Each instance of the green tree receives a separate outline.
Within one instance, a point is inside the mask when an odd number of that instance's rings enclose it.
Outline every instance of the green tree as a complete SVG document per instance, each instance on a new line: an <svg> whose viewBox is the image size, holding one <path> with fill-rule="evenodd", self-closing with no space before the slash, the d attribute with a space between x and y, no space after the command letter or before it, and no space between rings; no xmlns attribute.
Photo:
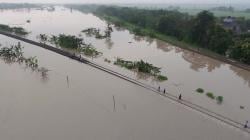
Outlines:
<svg viewBox="0 0 250 140"><path fill-rule="evenodd" d="M238 39L235 41L235 45L231 47L229 56L232 58L233 58L245 63L250 64L250 38L244 38L246 39L241 40L243 39Z"/></svg>
<svg viewBox="0 0 250 140"><path fill-rule="evenodd" d="M223 55L225 55L229 47L230 46L231 46L233 42L232 39L232 35L231 33L220 26L218 25L217 25L212 29L211 34L211 36L209 38L209 49Z"/></svg>
<svg viewBox="0 0 250 140"><path fill-rule="evenodd" d="M193 42L205 47L207 47L207 45L209 42L209 38L211 30L214 28L215 24L215 18L213 14L208 11L201 11L194 20L192 29L191 30L191 39Z"/></svg>
<svg viewBox="0 0 250 140"><path fill-rule="evenodd" d="M176 19L179 17L173 16L164 16L159 19L158 28L157 28L159 32L163 33L167 35L174 36L178 38L181 38L181 32L179 27L178 26L179 19Z"/></svg>

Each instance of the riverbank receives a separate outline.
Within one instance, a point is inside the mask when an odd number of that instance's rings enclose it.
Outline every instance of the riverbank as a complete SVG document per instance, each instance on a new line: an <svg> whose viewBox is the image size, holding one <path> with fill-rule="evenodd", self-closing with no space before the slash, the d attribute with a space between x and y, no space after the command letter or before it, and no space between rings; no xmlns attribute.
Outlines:
<svg viewBox="0 0 250 140"><path fill-rule="evenodd" d="M123 27L134 33L135 28L140 30L139 36L147 36L161 40L180 48L191 51L192 52L200 54L217 60L227 63L240 68L250 71L250 66L241 62L226 57L218 54L209 50L202 48L199 47L193 44L185 43L187 42L180 41L173 37L167 36L152 30L148 29L144 29L142 28L127 22L119 19L118 18L105 15L106 16L101 16L97 14L94 14L97 16L102 19L112 23L119 26Z"/></svg>

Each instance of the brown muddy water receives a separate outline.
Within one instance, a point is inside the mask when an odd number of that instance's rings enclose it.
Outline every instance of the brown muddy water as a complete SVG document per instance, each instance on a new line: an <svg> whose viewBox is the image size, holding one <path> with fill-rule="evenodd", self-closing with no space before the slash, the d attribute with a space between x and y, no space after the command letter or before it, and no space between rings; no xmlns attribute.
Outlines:
<svg viewBox="0 0 250 140"><path fill-rule="evenodd" d="M208 140L212 139L227 140L233 140L237 139L244 140L248 140L250 135L244 132L186 107L138 86L109 74L59 55L26 43L21 43L24 48L24 56L37 56L39 66L51 70L47 73L47 77L42 77L40 73L34 72L22 65L15 63L10 64L0 60L0 90L0 138L6 140L69 140L67 139L80 140L85 139L92 140L96 139L109 140L163 140L167 139L176 140L188 140L199 139ZM8 42L17 43L17 41L6 37L0 36L0 42ZM115 100L115 105L114 107L113 96Z"/></svg>
<svg viewBox="0 0 250 140"><path fill-rule="evenodd" d="M51 70L45 78L39 74L17 64L7 64L0 59L1 81L1 118L0 136L4 139L78 139L82 138L97 139L162 139L166 138L173 139L204 139L206 135L208 139L246 139L246 136L229 127L181 106L146 90L90 67L28 44L22 43L25 48L25 55L30 56L37 56L40 65ZM250 72L192 52L187 51L158 40L136 36L123 29L115 28L110 40L100 40L82 35L87 42L93 44L99 51L103 52L103 56L92 60L98 63L143 82L156 87L160 86L172 94L177 96L181 93L184 99L242 123L250 119ZM0 12L0 23L12 26L21 26L31 32L28 38L36 40L36 36L41 33L57 35L61 33L79 35L81 30L90 27L103 29L107 26L105 22L91 14L86 14L59 7L53 12L34 10L4 10ZM144 75L129 71L105 62L105 58L115 60L116 56L128 60L143 60L162 68L162 74L168 76L168 81L159 83ZM208 99L205 94L199 94L194 91L198 88L202 88L207 92L212 92L216 95L225 97L223 102L220 106L215 100ZM0 43L5 47L18 42L15 40L0 35ZM117 101L117 107L113 109L113 95ZM65 79L69 75L69 86ZM32 23L25 23L29 19ZM244 105L244 109L239 108Z"/></svg>

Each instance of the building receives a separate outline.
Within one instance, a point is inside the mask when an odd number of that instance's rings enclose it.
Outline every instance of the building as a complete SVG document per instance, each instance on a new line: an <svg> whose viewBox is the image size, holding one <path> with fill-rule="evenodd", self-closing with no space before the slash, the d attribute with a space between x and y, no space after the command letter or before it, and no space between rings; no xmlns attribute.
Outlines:
<svg viewBox="0 0 250 140"><path fill-rule="evenodd" d="M241 33L241 29L239 24L237 22L236 18L234 17L229 16L223 19L223 27L227 29L232 30L234 33L239 34Z"/></svg>

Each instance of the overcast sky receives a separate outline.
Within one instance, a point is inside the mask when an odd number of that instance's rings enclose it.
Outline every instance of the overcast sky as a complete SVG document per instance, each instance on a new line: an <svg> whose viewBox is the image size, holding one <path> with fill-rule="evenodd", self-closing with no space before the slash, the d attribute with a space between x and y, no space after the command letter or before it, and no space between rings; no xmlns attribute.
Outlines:
<svg viewBox="0 0 250 140"><path fill-rule="evenodd" d="M233 4L239 3L241 4L248 3L249 5L250 1L250 0L0 0L0 2L15 3L22 3L26 2L31 3L173 3L190 3L195 4L199 3L199 4L203 3L218 4L228 4L235 3Z"/></svg>

